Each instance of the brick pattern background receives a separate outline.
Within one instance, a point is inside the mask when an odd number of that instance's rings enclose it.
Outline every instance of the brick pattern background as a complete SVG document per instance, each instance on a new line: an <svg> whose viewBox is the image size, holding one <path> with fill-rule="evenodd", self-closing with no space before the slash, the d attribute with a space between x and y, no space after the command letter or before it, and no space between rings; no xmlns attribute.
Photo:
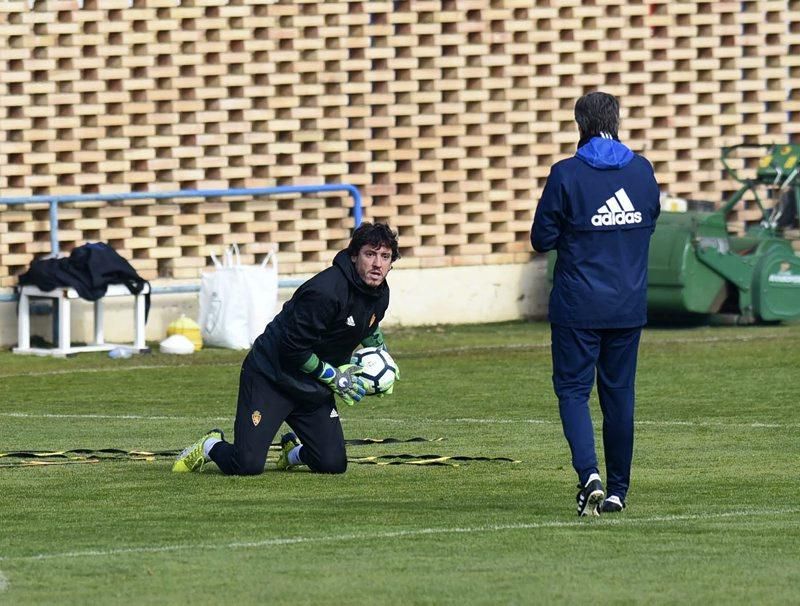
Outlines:
<svg viewBox="0 0 800 606"><path fill-rule="evenodd" d="M571 113L576 97L597 87L619 96L624 106L621 139L653 161L662 189L671 195L720 201L737 185L724 176L719 159L723 144L796 141L800 130L800 0L693 2L614 0L304 0L85 0L81 9L76 0L0 1L0 196L243 187L348 182L363 191L366 219L387 220L399 231L404 268L518 262L530 259L528 236L533 210L551 164L573 152L577 137ZM209 252L236 241L249 261L277 243L282 272L295 273L320 270L347 240L352 223L347 196L276 199L202 199L76 204L61 207L60 240L64 252L87 241L107 240L146 277L194 278L207 263ZM47 207L0 207L0 286L12 286L34 257L50 250ZM737 211L734 227L759 218L747 201Z"/></svg>

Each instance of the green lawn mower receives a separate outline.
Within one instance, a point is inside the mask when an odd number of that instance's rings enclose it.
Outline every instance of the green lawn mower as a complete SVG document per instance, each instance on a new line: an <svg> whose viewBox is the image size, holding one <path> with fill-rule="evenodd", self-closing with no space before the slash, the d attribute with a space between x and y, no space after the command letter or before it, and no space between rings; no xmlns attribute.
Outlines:
<svg viewBox="0 0 800 606"><path fill-rule="evenodd" d="M717 211L662 212L651 242L649 262L648 309L651 317L664 320L708 317L717 314L724 314L738 323L775 322L800 319L800 260L785 234L796 227L800 209L800 145L742 145L723 148L722 161L727 172L743 186ZM743 236L731 236L727 229L727 216L733 208L749 191L763 214L759 224L749 228ZM730 154L741 148L766 148L766 154L761 159L754 179L743 179L729 164ZM771 208L767 208L764 200L772 200Z"/></svg>

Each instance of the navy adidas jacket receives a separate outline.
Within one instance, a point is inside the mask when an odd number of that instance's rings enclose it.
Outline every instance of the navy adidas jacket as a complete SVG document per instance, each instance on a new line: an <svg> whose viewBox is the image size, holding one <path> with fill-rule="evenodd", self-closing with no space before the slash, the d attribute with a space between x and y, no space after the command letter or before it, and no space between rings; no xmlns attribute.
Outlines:
<svg viewBox="0 0 800 606"><path fill-rule="evenodd" d="M616 140L594 137L579 148L575 156L558 162L552 168L536 210L531 235L532 246L538 252L557 250L549 308L550 323L575 328L628 328L646 325L646 297L648 253L650 238L660 211L659 190L651 163Z"/></svg>
<svg viewBox="0 0 800 606"><path fill-rule="evenodd" d="M253 344L250 356L257 368L280 390L309 407L320 405L331 400L333 396L330 389L300 369L313 352L322 360L336 367L349 362L352 353L364 339L376 330L388 307L390 294L388 285L385 281L377 288L370 287L361 280L346 250L341 250L335 257L332 265L302 284Z"/></svg>

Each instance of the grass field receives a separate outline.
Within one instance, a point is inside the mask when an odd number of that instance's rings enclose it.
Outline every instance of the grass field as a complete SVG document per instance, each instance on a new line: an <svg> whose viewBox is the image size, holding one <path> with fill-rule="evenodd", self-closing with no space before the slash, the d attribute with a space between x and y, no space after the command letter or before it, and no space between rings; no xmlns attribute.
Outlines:
<svg viewBox="0 0 800 606"><path fill-rule="evenodd" d="M387 330L389 343L404 375L393 396L341 410L346 438L428 438L442 441L357 445L349 448L350 459L387 455L509 458L520 462L446 459L443 465L408 464L421 459L383 458L389 465L353 463L342 477L274 471L273 453L265 475L233 479L208 468L203 474L170 474L170 459L79 461L49 466L20 466L34 457L0 457L0 604L434 604L797 604L800 585L800 502L797 477L800 464L800 325L646 330L640 354L634 475L627 510L621 515L579 520L574 511L575 482L550 383L549 330L545 324L515 323L464 327ZM241 352L206 350L187 358L154 354L121 361L89 353L65 361L0 354L0 452L81 449L178 450L215 425L231 433Z"/></svg>

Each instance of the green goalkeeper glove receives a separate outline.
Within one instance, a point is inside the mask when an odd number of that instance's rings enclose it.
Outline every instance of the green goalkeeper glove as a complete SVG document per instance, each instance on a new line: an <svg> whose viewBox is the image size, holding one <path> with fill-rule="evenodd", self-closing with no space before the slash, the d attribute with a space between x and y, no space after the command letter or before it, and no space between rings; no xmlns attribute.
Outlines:
<svg viewBox="0 0 800 606"><path fill-rule="evenodd" d="M376 395L374 396L380 399L386 396L392 395L393 391L394 383L392 383L392 384L386 391L374 394Z"/></svg>
<svg viewBox="0 0 800 606"><path fill-rule="evenodd" d="M339 396L346 404L351 406L360 401L366 394L366 387L358 375L362 372L361 367L353 364L345 364L337 368L319 359L316 355L312 354L308 361L303 365L302 370L311 375L331 389L335 395Z"/></svg>

